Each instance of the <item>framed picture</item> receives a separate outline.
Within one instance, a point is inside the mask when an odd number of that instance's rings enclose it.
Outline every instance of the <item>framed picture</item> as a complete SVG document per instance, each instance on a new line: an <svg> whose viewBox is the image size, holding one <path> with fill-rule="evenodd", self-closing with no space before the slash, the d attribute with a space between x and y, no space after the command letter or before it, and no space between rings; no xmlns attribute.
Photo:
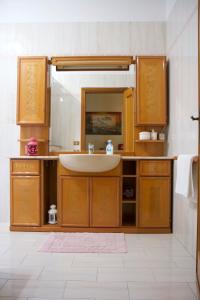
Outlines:
<svg viewBox="0 0 200 300"><path fill-rule="evenodd" d="M120 112L86 112L86 134L91 135L121 135L122 133L122 113Z"/></svg>

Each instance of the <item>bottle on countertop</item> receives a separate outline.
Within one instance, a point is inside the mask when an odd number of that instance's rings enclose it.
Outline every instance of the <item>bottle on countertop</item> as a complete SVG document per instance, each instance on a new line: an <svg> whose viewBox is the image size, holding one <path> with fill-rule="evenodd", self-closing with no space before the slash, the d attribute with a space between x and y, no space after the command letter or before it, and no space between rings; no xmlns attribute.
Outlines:
<svg viewBox="0 0 200 300"><path fill-rule="evenodd" d="M107 143L106 150L106 154L109 155L113 155L113 147L112 140L108 140Z"/></svg>

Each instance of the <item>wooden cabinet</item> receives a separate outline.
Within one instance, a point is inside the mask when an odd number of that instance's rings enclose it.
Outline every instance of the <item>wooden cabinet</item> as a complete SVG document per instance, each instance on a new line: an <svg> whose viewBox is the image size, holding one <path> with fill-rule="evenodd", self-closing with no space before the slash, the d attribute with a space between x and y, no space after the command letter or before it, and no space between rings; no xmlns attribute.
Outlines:
<svg viewBox="0 0 200 300"><path fill-rule="evenodd" d="M91 227L119 227L119 191L120 183L119 178L115 177L92 177L91 180Z"/></svg>
<svg viewBox="0 0 200 300"><path fill-rule="evenodd" d="M81 177L75 176L60 176L60 189L61 211L61 223L63 226L94 227L119 227L119 197L120 179L117 177L89 177L85 176Z"/></svg>
<svg viewBox="0 0 200 300"><path fill-rule="evenodd" d="M136 91L137 95L136 112L136 124L139 125L163 125L163 126L167 124L167 110L166 87L166 58L161 56L162 57L156 57L137 57L136 64Z"/></svg>
<svg viewBox="0 0 200 300"><path fill-rule="evenodd" d="M167 177L141 177L139 180L139 191L140 195L139 202L139 227L170 227L170 211L171 210L170 203L170 179Z"/></svg>
<svg viewBox="0 0 200 300"><path fill-rule="evenodd" d="M78 226L89 227L89 177L71 177L63 176L60 180L60 190L61 196L60 194L61 202L61 224L64 226Z"/></svg>
<svg viewBox="0 0 200 300"><path fill-rule="evenodd" d="M144 160L140 161L140 175L145 176L170 176L171 174L171 162L167 160Z"/></svg>
<svg viewBox="0 0 200 300"><path fill-rule="evenodd" d="M40 160L28 160L24 159L20 160L14 159L16 160L11 160L10 168L11 170L11 225L34 226L40 226L41 215L40 211L41 203L41 187L40 164Z"/></svg>
<svg viewBox="0 0 200 300"><path fill-rule="evenodd" d="M139 163L139 226L145 228L170 228L171 224L171 162L168 160L141 160Z"/></svg>
<svg viewBox="0 0 200 300"><path fill-rule="evenodd" d="M48 67L47 62L47 57L19 57L18 62L18 91L17 114L17 124L22 125L42 125L47 126L49 122L49 100L47 89L47 73Z"/></svg>
<svg viewBox="0 0 200 300"><path fill-rule="evenodd" d="M19 176L11 176L11 225L35 226L40 226L40 176Z"/></svg>

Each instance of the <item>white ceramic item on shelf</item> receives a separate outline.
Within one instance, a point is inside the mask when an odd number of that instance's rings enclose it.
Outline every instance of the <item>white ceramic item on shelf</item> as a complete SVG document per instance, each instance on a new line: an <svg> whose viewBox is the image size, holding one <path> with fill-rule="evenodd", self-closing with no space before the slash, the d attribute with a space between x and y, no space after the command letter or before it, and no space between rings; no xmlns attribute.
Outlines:
<svg viewBox="0 0 200 300"><path fill-rule="evenodd" d="M151 140L157 140L158 133L154 131L154 128L151 132Z"/></svg>
<svg viewBox="0 0 200 300"><path fill-rule="evenodd" d="M143 131L145 132L140 132L139 135L139 140L150 140L150 132L147 132Z"/></svg>
<svg viewBox="0 0 200 300"><path fill-rule="evenodd" d="M50 205L50 208L48 212L49 216L49 218L48 223L51 224L56 224L57 222L57 212L56 205L52 204L54 205Z"/></svg>
<svg viewBox="0 0 200 300"><path fill-rule="evenodd" d="M159 140L163 140L164 142L165 138L165 133L159 133Z"/></svg>

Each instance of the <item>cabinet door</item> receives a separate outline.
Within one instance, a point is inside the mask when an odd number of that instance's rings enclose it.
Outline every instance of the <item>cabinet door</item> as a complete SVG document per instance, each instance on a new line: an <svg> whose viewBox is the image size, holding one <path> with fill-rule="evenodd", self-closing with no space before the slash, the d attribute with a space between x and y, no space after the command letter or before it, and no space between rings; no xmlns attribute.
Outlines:
<svg viewBox="0 0 200 300"><path fill-rule="evenodd" d="M136 89L137 93L136 118L137 125L166 125L167 121L167 113L166 90L166 57L137 57L137 78Z"/></svg>
<svg viewBox="0 0 200 300"><path fill-rule="evenodd" d="M120 179L117 177L93 177L91 180L91 227L115 227L119 226L119 197Z"/></svg>
<svg viewBox="0 0 200 300"><path fill-rule="evenodd" d="M36 226L40 226L40 198L41 200L40 193L40 176L11 176L11 225Z"/></svg>
<svg viewBox="0 0 200 300"><path fill-rule="evenodd" d="M170 179L169 177L140 177L139 182L139 226L142 227L170 227L171 196Z"/></svg>
<svg viewBox="0 0 200 300"><path fill-rule="evenodd" d="M89 177L72 177L61 177L61 221L63 226L83 226L88 227L89 225Z"/></svg>
<svg viewBox="0 0 200 300"><path fill-rule="evenodd" d="M18 61L18 94L17 117L17 124L22 125L30 124L37 125L48 125L48 119L47 96L47 57L20 57Z"/></svg>

